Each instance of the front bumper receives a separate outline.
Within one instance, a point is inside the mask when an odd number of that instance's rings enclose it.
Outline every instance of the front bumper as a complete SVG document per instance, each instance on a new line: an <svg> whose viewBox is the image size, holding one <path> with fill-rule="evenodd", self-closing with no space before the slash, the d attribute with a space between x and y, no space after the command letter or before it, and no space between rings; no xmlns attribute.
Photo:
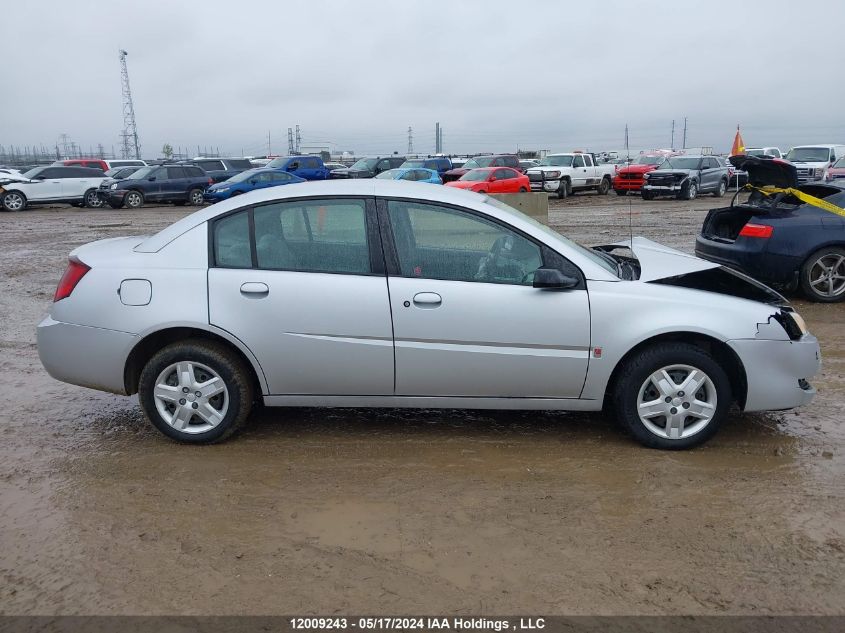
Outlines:
<svg viewBox="0 0 845 633"><path fill-rule="evenodd" d="M105 190L99 189L97 191L98 196L103 202L110 203L122 203L127 192L126 190L114 189L116 190L109 189Z"/></svg>
<svg viewBox="0 0 845 633"><path fill-rule="evenodd" d="M797 341L779 340L745 339L727 341L728 345L735 351L744 366L747 380L747 394L744 410L748 412L791 409L809 403L815 395L816 391L807 381L819 372L821 360L818 341L813 335L807 334Z"/></svg>
<svg viewBox="0 0 845 633"><path fill-rule="evenodd" d="M99 390L125 395L124 370L128 355L139 339L136 335L119 331L73 324L57 321L47 315L37 327L37 341L39 356L43 366L52 377L63 382Z"/></svg>
<svg viewBox="0 0 845 633"><path fill-rule="evenodd" d="M612 181L614 190L625 191L640 191L644 184L644 179L628 178L623 178L617 175Z"/></svg>
<svg viewBox="0 0 845 633"><path fill-rule="evenodd" d="M685 180L678 183L669 185L655 185L646 183L641 188L643 191L647 191L659 195L667 195L679 193L682 190Z"/></svg>
<svg viewBox="0 0 845 633"><path fill-rule="evenodd" d="M529 175L530 190L533 192L540 192L555 193L561 188L561 178L553 179L532 179Z"/></svg>
<svg viewBox="0 0 845 633"><path fill-rule="evenodd" d="M231 195L231 191L222 192L212 191L206 190L203 195L205 201L212 203L217 202L228 199Z"/></svg>

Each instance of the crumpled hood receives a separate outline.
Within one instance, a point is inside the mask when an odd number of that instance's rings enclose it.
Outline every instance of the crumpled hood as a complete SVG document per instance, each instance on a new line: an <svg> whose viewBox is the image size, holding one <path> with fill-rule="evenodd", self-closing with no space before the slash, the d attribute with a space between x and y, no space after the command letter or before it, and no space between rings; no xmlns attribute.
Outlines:
<svg viewBox="0 0 845 633"><path fill-rule="evenodd" d="M657 169L650 172L650 177L656 177L664 175L678 175L689 176L693 170L687 169Z"/></svg>
<svg viewBox="0 0 845 633"><path fill-rule="evenodd" d="M617 248L629 248L639 262L640 270L640 281L647 282L720 267L720 265L682 252L663 245L643 237L638 237L606 245L594 247L600 250L611 251Z"/></svg>

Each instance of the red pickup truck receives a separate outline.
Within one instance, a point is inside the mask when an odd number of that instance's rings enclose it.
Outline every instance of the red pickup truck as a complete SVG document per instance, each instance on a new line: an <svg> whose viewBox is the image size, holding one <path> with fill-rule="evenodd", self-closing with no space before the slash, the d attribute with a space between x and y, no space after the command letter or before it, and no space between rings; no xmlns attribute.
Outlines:
<svg viewBox="0 0 845 633"><path fill-rule="evenodd" d="M643 154L639 156L628 166L619 168L612 182L613 188L618 195L624 196L631 192L640 192L644 182L643 175L658 168L671 154L667 153L663 153Z"/></svg>

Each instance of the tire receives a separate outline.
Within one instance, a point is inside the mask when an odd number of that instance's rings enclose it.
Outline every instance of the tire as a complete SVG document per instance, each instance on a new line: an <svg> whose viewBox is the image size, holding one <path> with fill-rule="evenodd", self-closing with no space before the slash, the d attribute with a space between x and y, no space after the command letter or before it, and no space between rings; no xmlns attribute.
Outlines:
<svg viewBox="0 0 845 633"><path fill-rule="evenodd" d="M560 183L559 188L557 194L559 199L564 199L571 195L571 187L569 181L566 179L562 179Z"/></svg>
<svg viewBox="0 0 845 633"><path fill-rule="evenodd" d="M732 400L729 376L716 361L702 349L688 343L666 342L648 347L626 361L615 382L612 396L614 409L621 424L637 441L647 447L669 450L684 450L703 444L717 432L727 416ZM681 388L690 376L701 381L694 394ZM667 374L672 382L664 380ZM667 404L666 397L673 398Z"/></svg>
<svg viewBox="0 0 845 633"><path fill-rule="evenodd" d="M4 194L2 201L2 206L3 210L10 212L22 211L26 209L27 203L26 197L23 193L16 191L11 191Z"/></svg>
<svg viewBox="0 0 845 633"><path fill-rule="evenodd" d="M717 188L713 193L713 197L719 198L723 197L727 191L728 186L727 181L723 179L724 180L720 180L719 186Z"/></svg>
<svg viewBox="0 0 845 633"><path fill-rule="evenodd" d="M615 193L619 196L627 196L628 194L628 190L626 190L614 189Z"/></svg>
<svg viewBox="0 0 845 633"><path fill-rule="evenodd" d="M192 206L201 206L204 201L204 195L202 189L193 189L188 192L187 200L188 198L188 203Z"/></svg>
<svg viewBox="0 0 845 633"><path fill-rule="evenodd" d="M139 401L148 420L165 435L179 442L195 444L208 444L222 441L236 433L247 421L253 402L253 384L250 373L239 357L222 344L198 339L189 339L183 342L173 343L158 351L145 365L139 380ZM204 382L209 393L222 386L223 390L210 397L194 395L202 392Z"/></svg>
<svg viewBox="0 0 845 633"><path fill-rule="evenodd" d="M123 208L124 204L122 202L118 203L112 202L108 202L109 206L113 209L118 209Z"/></svg>
<svg viewBox="0 0 845 633"><path fill-rule="evenodd" d="M647 200L652 200L656 197L655 196L652 192L644 190L641 190L641 195L642 199Z"/></svg>
<svg viewBox="0 0 845 633"><path fill-rule="evenodd" d="M100 198L96 189L91 189L85 192L81 206L88 208L100 208L103 206L103 202L101 198Z"/></svg>
<svg viewBox="0 0 845 633"><path fill-rule="evenodd" d="M799 286L803 294L809 299L816 302L833 303L845 300L845 248L839 247L826 247L815 252L805 261L800 270L799 279Z"/></svg>
<svg viewBox="0 0 845 633"><path fill-rule="evenodd" d="M694 181L688 181L683 187L677 199L693 200L697 197L698 191L698 184Z"/></svg>
<svg viewBox="0 0 845 633"><path fill-rule="evenodd" d="M525 187L520 187L518 192L520 193L524 193L528 191L527 190Z"/></svg>
<svg viewBox="0 0 845 633"><path fill-rule="evenodd" d="M599 195L607 195L611 188L611 181L607 178L603 178L598 187L597 191Z"/></svg>
<svg viewBox="0 0 845 633"><path fill-rule="evenodd" d="M136 209L142 207L144 203L144 197L142 193L135 190L131 190L126 193L123 202L125 206L131 209Z"/></svg>

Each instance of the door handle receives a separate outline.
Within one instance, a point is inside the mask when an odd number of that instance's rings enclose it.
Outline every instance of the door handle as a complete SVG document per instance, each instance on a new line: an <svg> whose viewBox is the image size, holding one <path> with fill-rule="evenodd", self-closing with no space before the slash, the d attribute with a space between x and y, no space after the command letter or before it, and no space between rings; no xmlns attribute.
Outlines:
<svg viewBox="0 0 845 633"><path fill-rule="evenodd" d="M253 298L263 298L269 294L269 288L266 283L258 282L246 282L241 285L240 290L241 294Z"/></svg>
<svg viewBox="0 0 845 633"><path fill-rule="evenodd" d="M439 294L431 292L422 292L414 295L413 300L414 305L423 308L434 308L439 307L442 303L442 299Z"/></svg>

